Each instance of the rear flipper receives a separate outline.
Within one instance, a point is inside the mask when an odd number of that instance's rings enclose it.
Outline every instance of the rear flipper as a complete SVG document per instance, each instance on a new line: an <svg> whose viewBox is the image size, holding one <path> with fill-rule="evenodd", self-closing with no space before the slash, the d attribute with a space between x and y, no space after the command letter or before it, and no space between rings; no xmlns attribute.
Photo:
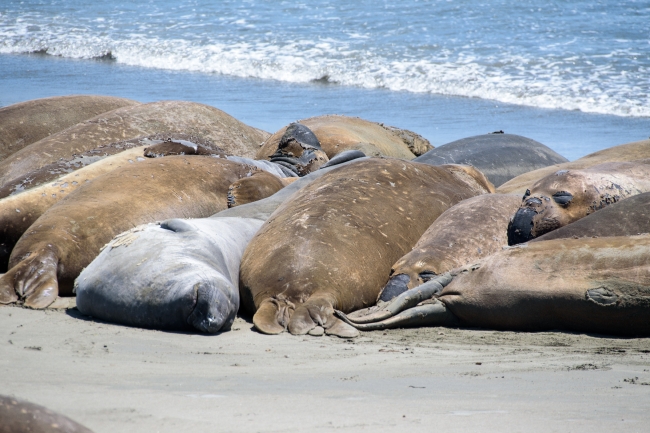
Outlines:
<svg viewBox="0 0 650 433"><path fill-rule="evenodd" d="M288 329L291 334L298 335L308 334L318 336L324 333L328 335L334 335L343 338L353 338L358 336L359 332L352 326L335 317L333 305L331 301L321 298L312 296L303 304L297 307L290 320L288 325Z"/></svg>
<svg viewBox="0 0 650 433"><path fill-rule="evenodd" d="M445 304L438 300L427 300L416 306L408 309L385 320L379 321L372 323L361 324L350 321L345 314L337 310L336 315L349 325L354 327L359 330L366 331L408 327L437 326L458 326L458 320L455 315L446 308Z"/></svg>
<svg viewBox="0 0 650 433"><path fill-rule="evenodd" d="M384 303L379 308L373 307L355 312L347 316L338 310L336 315L348 324L360 330L374 330L408 326L429 326L452 325L458 323L455 315L449 311L443 303L437 300L430 300L452 281L452 275L447 273L436 277L425 283L396 297L392 301Z"/></svg>
<svg viewBox="0 0 650 433"><path fill-rule="evenodd" d="M47 307L56 301L59 292L57 276L58 256L54 248L48 245L33 252L6 273L0 277L0 304L21 303L27 308L42 309Z"/></svg>
<svg viewBox="0 0 650 433"><path fill-rule="evenodd" d="M259 307L253 318L253 322L257 330L262 333L272 335L279 334L285 331L290 318L295 309L295 305L281 295L264 300Z"/></svg>

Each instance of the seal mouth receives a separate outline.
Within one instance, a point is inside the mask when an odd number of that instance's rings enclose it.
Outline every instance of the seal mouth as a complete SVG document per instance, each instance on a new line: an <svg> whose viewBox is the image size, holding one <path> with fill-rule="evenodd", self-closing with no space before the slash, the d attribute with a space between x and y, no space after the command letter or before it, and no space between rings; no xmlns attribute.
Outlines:
<svg viewBox="0 0 650 433"><path fill-rule="evenodd" d="M388 301L396 297L402 293L408 290L408 286L407 286L410 281L410 277L405 274L398 274L392 276L387 283L380 294L378 298L379 301Z"/></svg>

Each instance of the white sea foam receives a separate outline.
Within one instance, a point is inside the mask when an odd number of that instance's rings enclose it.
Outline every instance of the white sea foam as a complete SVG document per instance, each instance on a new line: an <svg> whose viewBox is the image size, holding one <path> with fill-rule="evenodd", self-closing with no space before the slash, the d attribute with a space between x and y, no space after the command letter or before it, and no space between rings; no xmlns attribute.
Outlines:
<svg viewBox="0 0 650 433"><path fill-rule="evenodd" d="M111 58L120 63L139 67L189 71L276 80L295 83L328 82L341 85L487 99L507 103L554 109L579 110L584 112L636 117L650 117L650 86L648 66L633 59L643 55L634 49L615 49L608 53L590 56L568 53L563 56L555 55L560 45L564 50L575 43L575 38L540 48L538 55L502 50L497 54L477 55L475 48L479 42L469 42L454 50L433 44L420 52L366 43L370 36L363 32L350 32L339 39L332 37L311 38L306 34L290 42L266 33L256 33L256 37L220 40L219 36L206 36L199 29L210 35L212 23L208 22L177 23L166 27L164 32L153 32L157 22L143 24L126 32L114 30L117 20L94 19L94 27L58 23L59 17L44 20L42 16L25 14L12 20L0 15L0 54L44 52L50 55L79 59ZM256 16L247 15L229 18L229 25L256 28ZM612 67L612 61L619 58L631 59L632 67L625 69Z"/></svg>

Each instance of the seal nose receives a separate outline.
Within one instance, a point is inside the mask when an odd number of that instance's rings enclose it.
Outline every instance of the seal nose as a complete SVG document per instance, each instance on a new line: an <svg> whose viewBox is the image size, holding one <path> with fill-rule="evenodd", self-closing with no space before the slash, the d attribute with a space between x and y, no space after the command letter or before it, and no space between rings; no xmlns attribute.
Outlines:
<svg viewBox="0 0 650 433"><path fill-rule="evenodd" d="M509 223L507 231L508 243L510 246L529 241L533 238L532 231L534 224L533 218L537 215L536 206L532 207L521 207L515 214Z"/></svg>
<svg viewBox="0 0 650 433"><path fill-rule="evenodd" d="M410 280L409 276L405 274L398 274L393 276L392 276L380 294L378 300L383 301L388 301L394 298L404 292L408 290L408 284Z"/></svg>

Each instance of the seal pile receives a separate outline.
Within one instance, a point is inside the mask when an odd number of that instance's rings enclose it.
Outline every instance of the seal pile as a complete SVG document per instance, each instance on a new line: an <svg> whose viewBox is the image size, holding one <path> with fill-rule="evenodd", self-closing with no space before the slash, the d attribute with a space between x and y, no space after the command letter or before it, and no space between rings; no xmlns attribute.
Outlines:
<svg viewBox="0 0 650 433"><path fill-rule="evenodd" d="M0 109L0 130L5 131L0 151L0 303L35 308L65 308L75 304L82 313L110 322L148 328L216 333L228 331L237 313L249 314L258 332L356 337L360 331L409 326L457 326L529 331L557 329L630 336L650 335L650 180L650 140L620 145L570 162L544 145L523 136L499 133L466 138L435 148L414 132L351 117L330 115L301 120L270 134L242 123L216 108L184 101L168 101L145 104L118 98L79 96L31 101ZM47 128L28 128L44 119L50 119Z"/></svg>

